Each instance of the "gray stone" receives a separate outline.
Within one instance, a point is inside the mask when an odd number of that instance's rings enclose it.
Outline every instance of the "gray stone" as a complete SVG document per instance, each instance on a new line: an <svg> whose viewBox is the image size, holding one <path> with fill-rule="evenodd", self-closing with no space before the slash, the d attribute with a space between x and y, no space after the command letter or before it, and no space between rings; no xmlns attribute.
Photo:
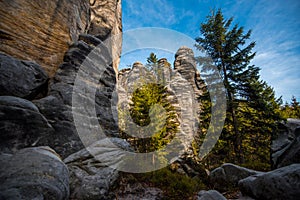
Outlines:
<svg viewBox="0 0 300 200"><path fill-rule="evenodd" d="M53 148L64 158L84 148L83 142L87 146L100 139L104 136L118 136L118 127L114 113L116 113L114 105L117 101L114 95L114 90L116 82L116 76L113 68L111 65L110 54L107 48L101 45L101 40L91 35L79 35L79 41L73 44L65 55L64 60L52 81L51 79L48 97L34 101L39 108L41 112L48 120L55 130L55 136L49 144ZM103 131L103 136L94 132L100 132L100 128L94 129L100 125ZM82 139L89 140L81 142Z"/></svg>
<svg viewBox="0 0 300 200"><path fill-rule="evenodd" d="M222 192L237 186L239 181L247 177L252 175L261 174L262 172L255 171L229 163L226 163L222 165L222 166L215 169L210 173L209 177L211 184L213 184L215 189L216 189Z"/></svg>
<svg viewBox="0 0 300 200"><path fill-rule="evenodd" d="M199 192L198 195L197 199L200 200L226 200L226 198L221 194L217 191L216 190L212 190L206 191L203 190Z"/></svg>
<svg viewBox="0 0 300 200"><path fill-rule="evenodd" d="M106 138L96 142L87 148L80 151L67 157L64 161L67 164L70 171L70 181L71 199L81 200L82 199L108 199L113 198L109 192L109 191L116 183L116 182L119 177L119 171L115 169L118 164L119 166L122 162L122 153L120 149L131 151L129 144L123 140L118 138ZM109 142L113 142L112 143L117 146L114 146ZM109 166L114 166L114 168L108 167Z"/></svg>
<svg viewBox="0 0 300 200"><path fill-rule="evenodd" d="M157 200L164 199L163 196L163 191L158 188L150 187L143 187L141 184L137 183L133 183L135 184L130 184L126 185L126 187L120 191L119 192L117 196L117 199L122 200L130 200L134 199L145 200Z"/></svg>
<svg viewBox="0 0 300 200"><path fill-rule="evenodd" d="M300 163L300 120L298 119L293 119L289 118L286 123L281 123L280 130L278 133L274 134L271 146L272 153L271 154L272 156L273 168L279 168L285 166L287 166L294 163Z"/></svg>
<svg viewBox="0 0 300 200"><path fill-rule="evenodd" d="M31 99L35 98L37 94L38 94L47 87L47 83L48 77L45 71L37 64L33 62L19 60L7 55L0 53L0 95L9 96L14 96L23 98L27 99Z"/></svg>
<svg viewBox="0 0 300 200"><path fill-rule="evenodd" d="M0 133L1 137L0 148L1 152L12 152L18 150L22 148L27 147L42 145L46 143L45 141L47 137L51 137L54 132L54 130L43 115L39 111L37 107L34 104L27 100L16 97L6 96L0 96Z"/></svg>
<svg viewBox="0 0 300 200"><path fill-rule="evenodd" d="M35 147L33 148L28 148L17 151L14 155L10 154L0 154L0 163L1 161L0 170L0 199L20 199L29 200L33 199L40 200L44 199L55 200L59 200L68 199L69 195L69 174L66 166L55 152L48 147Z"/></svg>
<svg viewBox="0 0 300 200"><path fill-rule="evenodd" d="M239 183L239 187L242 193L249 196L259 200L283 200L281 199L290 200L294 200L299 199L300 193L300 164L292 164L292 165L280 168L269 172L251 176L240 181Z"/></svg>

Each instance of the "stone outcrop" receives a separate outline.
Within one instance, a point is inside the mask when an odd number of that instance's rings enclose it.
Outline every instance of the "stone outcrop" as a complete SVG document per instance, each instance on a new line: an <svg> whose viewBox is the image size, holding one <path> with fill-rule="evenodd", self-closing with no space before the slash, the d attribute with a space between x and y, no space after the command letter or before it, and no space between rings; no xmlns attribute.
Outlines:
<svg viewBox="0 0 300 200"><path fill-rule="evenodd" d="M28 200L35 199L39 200L46 199L54 199L61 200L68 199L69 195L69 176L68 169L55 152L48 147L36 147L34 148L28 148L18 151L14 154L8 154L0 153L0 160L0 199L21 199Z"/></svg>
<svg viewBox="0 0 300 200"><path fill-rule="evenodd" d="M226 199L223 195L218 192L219 191L213 190L206 191L202 190L204 191L200 191L197 196L197 200L226 200Z"/></svg>
<svg viewBox="0 0 300 200"><path fill-rule="evenodd" d="M120 34L122 30L121 19L121 0L109 0L103 1L97 0L43 1L5 0L0 2L0 44L0 132L1 138L0 146L1 156L0 177L1 181L0 194L0 199L69 199L69 184L71 189L71 198L76 199L106 199L110 197L109 191L116 182L120 173L115 169L107 167L109 155L120 161L122 157L118 148L107 145L107 140L113 141L117 146L129 151L128 143L118 138L118 130L116 106L118 98L115 92L117 66L119 61L122 38ZM66 166L60 159L58 155L65 159L70 171L70 175ZM92 156L85 147L93 151ZM36 147L28 149L21 149L25 147ZM54 149L57 154L51 148L38 146L48 146ZM120 163L111 163L115 165Z"/></svg>
<svg viewBox="0 0 300 200"><path fill-rule="evenodd" d="M47 92L47 83L48 77L44 70L37 64L33 62L19 60L7 55L0 53L0 95L13 96L24 98L29 100L33 99L41 92Z"/></svg>
<svg viewBox="0 0 300 200"><path fill-rule="evenodd" d="M50 1L39 0L35 1L19 0L5 0L0 2L0 16L1 20L0 27L1 46L0 51L20 59L28 59L36 62L43 67L50 77L53 77L59 65L62 61L65 52L68 48L68 45L77 40L80 33L84 33L90 21L89 16L89 2L85 0L80 0L62 1L58 0Z"/></svg>
<svg viewBox="0 0 300 200"><path fill-rule="evenodd" d="M120 59L121 52L122 46L122 21L121 0L90 0L91 6L91 21L88 32L89 34L94 35L100 39L105 42L111 52L113 60L113 67L116 73L118 72L118 67Z"/></svg>
<svg viewBox="0 0 300 200"><path fill-rule="evenodd" d="M127 185L127 187L117 194L117 199L122 200L136 199L149 200L159 200L164 199L163 192L163 191L158 188L151 187L147 186L148 187L141 186L143 185L139 183L135 183L133 184Z"/></svg>
<svg viewBox="0 0 300 200"><path fill-rule="evenodd" d="M249 169L235 165L230 163L227 163L222 165L222 166L215 169L210 173L209 178L211 183L214 187L216 189L223 192L238 186L238 182L241 180L253 175L261 174L263 172L260 172Z"/></svg>
<svg viewBox="0 0 300 200"><path fill-rule="evenodd" d="M0 16L1 20L0 27L0 34L1 44L0 51L19 59L31 60L41 65L50 77L54 76L59 65L63 60L64 55L70 44L77 41L79 34L90 32L92 34L99 36L100 39L105 39L110 36L122 33L121 16L121 0L108 0L104 1L96 0L76 0L66 1L56 0L52 1L38 0L34 1L20 0L4 0L0 2ZM120 55L122 38L120 36L109 42L110 48L116 60L113 68L117 69L118 61Z"/></svg>
<svg viewBox="0 0 300 200"><path fill-rule="evenodd" d="M269 172L251 176L240 181L239 183L239 187L242 193L259 200L261 199L268 200L282 200L280 199L293 200L298 199L300 195L300 164L293 164L288 166L277 169Z"/></svg>
<svg viewBox="0 0 300 200"><path fill-rule="evenodd" d="M113 138L109 139L108 138L98 141L87 148L80 151L67 157L64 161L67 165L69 169L70 173L70 187L71 193L70 198L78 200L85 199L111 199L114 195L110 193L110 189L116 184L119 177L119 172L116 168L106 167L109 166L114 166L122 164L122 153L120 149L128 151L132 151L128 143L121 139L117 138ZM109 142L113 142L112 143L117 146L114 146ZM120 162L115 162L116 159Z"/></svg>
<svg viewBox="0 0 300 200"><path fill-rule="evenodd" d="M277 168L289 165L295 163L300 163L300 120L298 119L290 119L292 118L286 120L288 121L280 124L281 126L278 133L274 134L271 146L272 153L271 151L272 156L273 168Z"/></svg>
<svg viewBox="0 0 300 200"><path fill-rule="evenodd" d="M157 68L148 71L144 65L138 62L134 63L132 69L125 69L120 71L118 77L118 85L119 105L124 111L124 107L129 106L131 96L132 92L142 84L149 83L155 83L165 85L169 95L168 99L174 108L175 108L180 129L176 135L180 140L184 150L188 155L192 155L191 142L198 131L198 119L197 115L199 112L199 105L196 99L202 93L198 86L200 82L200 76L196 68L196 64L192 50L186 47L181 47L175 55L174 69L173 71L165 58L159 60ZM119 118L119 122L122 123Z"/></svg>
<svg viewBox="0 0 300 200"><path fill-rule="evenodd" d="M16 97L8 96L0 96L0 134L1 138L0 143L0 148L1 152L13 152L20 149L25 147L29 147L39 145L44 145L49 142L46 138L54 134L54 130L45 117L41 114L36 106L31 102L27 100Z"/></svg>
<svg viewBox="0 0 300 200"><path fill-rule="evenodd" d="M55 130L54 135L48 136L52 138L51 147L55 149L63 158L84 148L81 137L83 134L78 135L78 131L85 132L86 138L90 137L88 142L84 140L84 145L87 146L102 138L96 134L92 136L94 126L99 123L102 128L104 133L108 136L118 136L118 127L113 114L113 104L116 104L117 98L113 98L114 89L116 82L115 73L111 65L108 64L109 60L109 50L104 46L101 48L96 48L102 41L92 35L79 35L79 41L72 45L64 57L64 63L61 64L57 73L50 83L48 96L33 102L38 106L41 113L47 118L49 122ZM76 127L74 121L74 115L78 117L78 115L82 115L82 120L91 120L92 125L83 123ZM96 109L94 114L92 109ZM77 83L76 87L73 86Z"/></svg>

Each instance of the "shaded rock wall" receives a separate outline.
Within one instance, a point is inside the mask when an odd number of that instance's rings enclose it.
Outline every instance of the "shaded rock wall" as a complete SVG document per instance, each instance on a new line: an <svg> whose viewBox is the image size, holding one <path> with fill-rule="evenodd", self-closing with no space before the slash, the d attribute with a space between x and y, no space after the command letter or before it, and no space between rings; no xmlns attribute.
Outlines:
<svg viewBox="0 0 300 200"><path fill-rule="evenodd" d="M279 133L274 134L271 146L271 150L272 166L273 168L277 168L287 166L294 163L300 163L300 120L298 119L294 119L290 118L286 120L288 121L280 124L281 126L278 132Z"/></svg>

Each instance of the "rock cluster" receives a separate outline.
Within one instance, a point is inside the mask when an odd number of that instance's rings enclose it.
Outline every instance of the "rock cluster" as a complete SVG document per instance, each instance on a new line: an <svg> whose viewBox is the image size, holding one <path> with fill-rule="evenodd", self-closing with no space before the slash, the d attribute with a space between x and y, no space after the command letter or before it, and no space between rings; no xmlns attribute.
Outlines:
<svg viewBox="0 0 300 200"><path fill-rule="evenodd" d="M45 199L55 199L59 200L68 199L69 195L69 174L67 166L62 161L55 151L47 147L36 147L32 148L26 148L16 152L15 154L10 154L0 153L0 178L1 182L0 189L0 199L26 199L24 200L36 199L40 200Z"/></svg>
<svg viewBox="0 0 300 200"><path fill-rule="evenodd" d="M177 134L178 138L182 139L183 137L182 143L185 154L192 155L191 142L198 131L198 123L199 105L197 98L201 95L200 80L200 76L197 70L193 51L189 48L185 47L181 47L177 52L175 56L174 70L171 69L170 65L165 58L159 60L157 69L149 70L139 62L134 63L132 69L124 69L119 72L118 79L118 84L119 106L123 111L129 104L131 95L135 89L144 84L151 83L161 84L165 86L169 95L168 100L176 110L178 122L180 125L180 129ZM122 120L118 122L122 124Z"/></svg>
<svg viewBox="0 0 300 200"><path fill-rule="evenodd" d="M273 168L277 168L287 166L294 163L300 163L300 119L287 119L287 121L283 123L281 123L281 126L280 131L273 136L274 138L271 145L272 153Z"/></svg>
<svg viewBox="0 0 300 200"><path fill-rule="evenodd" d="M121 36L107 42L108 38L121 33L121 0L93 1L82 0L60 1L25 1L21 0L13 1L4 0L0 2L0 14L1 18L0 31L1 42L0 53L0 164L0 199L70 199L102 199L113 198L109 193L110 189L117 181L119 174L116 170L108 167L111 156L118 157L120 149L130 150L127 142L118 138L118 126L115 115L117 97L114 92L116 83L116 68L120 54ZM111 147L109 141L116 143L118 147ZM99 135L98 126L102 131Z"/></svg>

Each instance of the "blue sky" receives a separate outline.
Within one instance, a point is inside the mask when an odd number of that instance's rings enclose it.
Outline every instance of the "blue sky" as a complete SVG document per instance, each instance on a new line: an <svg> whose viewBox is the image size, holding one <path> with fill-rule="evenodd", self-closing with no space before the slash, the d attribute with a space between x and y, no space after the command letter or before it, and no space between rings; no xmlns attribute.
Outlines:
<svg viewBox="0 0 300 200"><path fill-rule="evenodd" d="M234 17L234 23L244 26L245 30L252 29L251 41L256 41L256 46L254 50L258 53L252 63L261 68L261 78L274 88L277 97L283 96L283 100L289 102L293 94L300 101L300 19L300 0L197 0L122 0L123 22L123 32L145 27L159 27L174 30L174 35L183 34L190 38L195 39L199 34L200 23L204 21L211 9L218 8L222 9L225 18ZM141 49L128 51L123 51L120 65L120 69L132 64L136 61L146 62L146 58L152 51L157 53L158 57L166 57L172 63L174 60L174 51L169 51L169 48L159 50L152 48ZM164 31L168 34L157 39L160 44L172 37L168 31ZM184 43L185 36L181 36L174 41L174 46ZM124 48L133 41L129 37L123 37L123 44ZM148 39L154 33L149 32ZM186 46L192 47L189 42Z"/></svg>

